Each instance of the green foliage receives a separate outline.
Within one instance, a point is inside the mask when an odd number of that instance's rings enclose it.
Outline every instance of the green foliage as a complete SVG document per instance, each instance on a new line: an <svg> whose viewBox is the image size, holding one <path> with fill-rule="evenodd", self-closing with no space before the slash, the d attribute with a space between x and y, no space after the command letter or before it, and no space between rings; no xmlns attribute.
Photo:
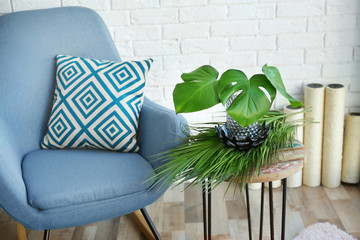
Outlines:
<svg viewBox="0 0 360 240"><path fill-rule="evenodd" d="M218 85L219 97L224 106L226 103L232 95L240 90L245 90L245 91L249 89L248 79L247 77L242 71L238 70L230 69L223 73L218 82Z"/></svg>
<svg viewBox="0 0 360 240"><path fill-rule="evenodd" d="M229 115L242 126L245 127L257 121L269 111L276 95L277 91L290 101L292 107L297 107L302 106L302 102L295 99L287 93L280 74L276 67L264 65L262 70L264 74L257 74L253 76L248 80L247 76L240 70L231 69L224 72L218 80L218 71L209 65L204 65L189 73L185 73L181 76L184 82L176 85L173 94L175 108L177 113L193 112L205 109L213 106L221 102L224 106L231 96L240 93L226 110ZM265 92L270 96L269 100Z"/></svg>
<svg viewBox="0 0 360 240"><path fill-rule="evenodd" d="M272 66L267 66L267 64L265 64L262 69L263 72L267 78L280 94L284 96L287 100L288 99L292 106L293 107L295 108L303 106L303 104L302 102L297 100L291 96L287 93L283 82L280 74L277 68Z"/></svg>
<svg viewBox="0 0 360 240"><path fill-rule="evenodd" d="M242 126L247 126L255 122L259 119L270 110L271 106L276 95L276 90L265 76L265 75L258 74L251 77L250 80L245 79L244 83L244 87L239 88L236 83L232 82L228 83L228 89L236 88L231 92L235 93L239 90L242 90L242 92L232 103L226 110L228 114ZM259 87L263 87L267 91L270 96L271 102L269 100L266 95ZM221 99L224 105L228 99ZM219 86L222 80L222 76L219 81ZM233 70L227 70L230 71L235 71Z"/></svg>
<svg viewBox="0 0 360 240"><path fill-rule="evenodd" d="M173 98L175 106L176 113L192 112L202 110L213 106L219 103L218 95L217 90L217 83L218 71L214 68L208 65L203 65L205 66L200 67L192 72L182 74L181 78L183 79L184 83L177 84L174 90L173 94Z"/></svg>
<svg viewBox="0 0 360 240"><path fill-rule="evenodd" d="M175 148L156 156L156 161L165 161L167 162L156 170L157 174L151 179L156 179L157 184L161 184L165 186L176 182L177 185L190 180L188 187L196 185L201 185L207 178L211 177L211 181L213 188L227 179L230 179L229 186L232 181L238 182L242 188L247 180L260 173L260 168L269 166L279 160L279 153L284 146L292 146L295 130L297 126L295 123L285 121L286 114L274 112L269 112L263 117L259 121L266 121L271 128L271 132L262 145L247 151L240 151L234 148L228 147L220 141L215 132L213 125L192 127L191 129L195 134L188 133L186 138L182 144Z"/></svg>

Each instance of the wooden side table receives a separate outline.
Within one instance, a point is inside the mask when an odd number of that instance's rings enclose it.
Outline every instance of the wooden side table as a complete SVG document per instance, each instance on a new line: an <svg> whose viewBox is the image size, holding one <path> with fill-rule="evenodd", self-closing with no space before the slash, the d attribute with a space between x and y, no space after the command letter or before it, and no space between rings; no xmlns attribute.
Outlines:
<svg viewBox="0 0 360 240"><path fill-rule="evenodd" d="M305 161L305 147L300 143L295 143L294 150L290 149L284 149L279 162L268 168L262 168L258 176L253 176L252 180L247 182L245 189L247 210L248 224L249 239L252 240L251 218L249 196L248 183L261 183L260 224L259 235L259 239L263 239L262 238L264 203L264 183L269 181L269 198L270 220L270 230L271 240L274 240L274 225L273 202L273 196L272 181L278 180L282 180L283 184L282 207L281 239L285 240L286 204L286 199L287 177L291 176L302 169ZM203 210L204 236L204 240L211 240L211 187L204 182L202 194Z"/></svg>

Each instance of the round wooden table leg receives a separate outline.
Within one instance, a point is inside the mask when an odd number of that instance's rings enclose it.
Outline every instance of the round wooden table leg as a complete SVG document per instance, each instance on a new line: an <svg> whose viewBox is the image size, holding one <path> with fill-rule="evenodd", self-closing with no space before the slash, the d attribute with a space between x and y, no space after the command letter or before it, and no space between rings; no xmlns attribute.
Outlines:
<svg viewBox="0 0 360 240"><path fill-rule="evenodd" d="M269 185L269 200L270 216L270 234L271 240L274 240L274 224L273 207L273 194L272 183L270 180Z"/></svg>

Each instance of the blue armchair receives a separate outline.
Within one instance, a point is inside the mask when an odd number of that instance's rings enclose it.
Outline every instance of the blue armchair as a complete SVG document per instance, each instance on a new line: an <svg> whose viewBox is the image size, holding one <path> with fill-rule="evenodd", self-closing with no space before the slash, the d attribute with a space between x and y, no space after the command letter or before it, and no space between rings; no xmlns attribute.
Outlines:
<svg viewBox="0 0 360 240"><path fill-rule="evenodd" d="M162 195L165 189L151 188L153 182L144 182L153 175L158 163L151 162L151 156L171 148L177 144L175 140L182 135L181 125L186 122L181 116L176 116L174 112L160 106L145 98L140 118L139 129L140 153L125 153L89 150L40 150L40 141L44 135L52 104L55 81L55 55L61 54L116 61L121 61L108 31L101 18L93 10L77 7L59 8L12 13L0 16L0 203L2 208L18 222L19 239L23 237L25 227L36 230L44 230L44 236L48 239L50 229L66 228L103 220L134 212L140 209L156 238L160 238L148 217L144 207L152 203Z"/></svg>

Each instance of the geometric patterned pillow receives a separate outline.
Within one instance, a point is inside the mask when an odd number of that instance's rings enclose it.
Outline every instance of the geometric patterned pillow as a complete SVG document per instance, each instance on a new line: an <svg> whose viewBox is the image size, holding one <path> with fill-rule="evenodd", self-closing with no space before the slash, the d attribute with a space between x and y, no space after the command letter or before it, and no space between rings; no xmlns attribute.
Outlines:
<svg viewBox="0 0 360 240"><path fill-rule="evenodd" d="M72 148L92 148L125 152L135 152L139 151L139 147L137 143L136 136L140 111L142 107L146 73L150 70L152 59L140 61L132 61L118 62L97 60L71 56L57 55L56 86L53 105L48 125L48 129L41 144L42 148L49 149Z"/></svg>

